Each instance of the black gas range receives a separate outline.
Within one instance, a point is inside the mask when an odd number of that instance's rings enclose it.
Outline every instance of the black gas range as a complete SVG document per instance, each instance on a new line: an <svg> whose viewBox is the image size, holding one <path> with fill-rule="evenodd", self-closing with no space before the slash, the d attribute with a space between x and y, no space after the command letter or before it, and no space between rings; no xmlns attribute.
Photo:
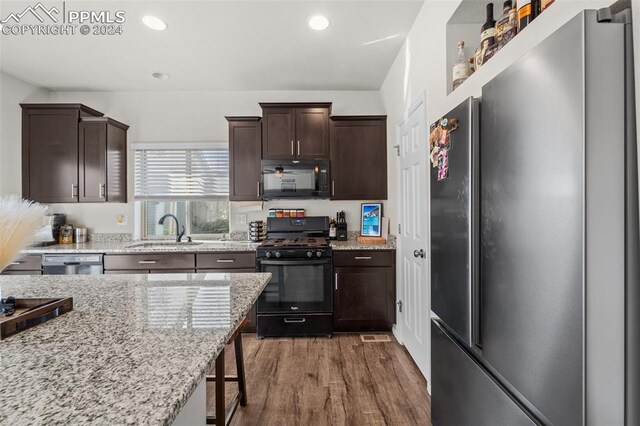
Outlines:
<svg viewBox="0 0 640 426"><path fill-rule="evenodd" d="M258 299L257 310L257 338L281 336L331 336L333 329L332 270L332 252L328 241L329 229L329 217L306 217L304 218L267 218L267 238L258 248L256 253L257 267L260 272L272 272L272 279Z"/></svg>

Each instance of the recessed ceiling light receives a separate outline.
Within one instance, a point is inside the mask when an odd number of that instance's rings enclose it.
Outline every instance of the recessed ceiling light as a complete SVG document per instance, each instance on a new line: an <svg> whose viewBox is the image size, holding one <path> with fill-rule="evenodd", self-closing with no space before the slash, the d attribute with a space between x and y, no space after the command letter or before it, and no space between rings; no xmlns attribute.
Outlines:
<svg viewBox="0 0 640 426"><path fill-rule="evenodd" d="M311 28L319 31L324 30L328 28L330 24L328 18L322 15L315 15L309 19L308 23L310 27Z"/></svg>
<svg viewBox="0 0 640 426"><path fill-rule="evenodd" d="M166 80L170 79L170 75L166 73L160 72L154 72L153 74L152 72L152 77L153 77L160 80Z"/></svg>
<svg viewBox="0 0 640 426"><path fill-rule="evenodd" d="M168 26L165 21L157 17L151 15L147 15L142 18L143 23L148 27L155 30L160 31L166 30Z"/></svg>

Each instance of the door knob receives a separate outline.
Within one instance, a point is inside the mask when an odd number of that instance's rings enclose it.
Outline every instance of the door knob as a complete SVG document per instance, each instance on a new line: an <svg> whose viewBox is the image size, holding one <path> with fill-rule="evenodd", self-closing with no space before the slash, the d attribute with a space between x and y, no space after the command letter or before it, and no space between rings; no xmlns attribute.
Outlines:
<svg viewBox="0 0 640 426"><path fill-rule="evenodd" d="M417 257L423 258L425 257L425 253L423 249L419 249L421 250L414 250L413 255L415 256L413 257L419 258Z"/></svg>

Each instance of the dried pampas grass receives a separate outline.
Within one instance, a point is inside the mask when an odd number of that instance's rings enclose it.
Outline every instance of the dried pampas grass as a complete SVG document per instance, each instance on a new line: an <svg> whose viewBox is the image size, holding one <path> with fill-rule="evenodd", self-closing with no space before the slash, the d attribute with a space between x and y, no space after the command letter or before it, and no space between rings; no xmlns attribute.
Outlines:
<svg viewBox="0 0 640 426"><path fill-rule="evenodd" d="M36 233L42 225L43 217L47 208L39 204L24 200L18 196L11 195L9 196L0 197L0 271L7 267L8 265L19 257L21 250L33 243Z"/></svg>

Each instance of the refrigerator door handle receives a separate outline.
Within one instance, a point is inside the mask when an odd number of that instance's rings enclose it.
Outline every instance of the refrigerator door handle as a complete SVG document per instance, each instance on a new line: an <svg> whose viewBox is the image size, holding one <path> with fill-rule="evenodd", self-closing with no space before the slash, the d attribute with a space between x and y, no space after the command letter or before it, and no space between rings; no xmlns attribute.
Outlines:
<svg viewBox="0 0 640 426"><path fill-rule="evenodd" d="M480 240L479 236L480 224L480 187L479 183L480 173L480 114L481 104L478 99L472 99L468 119L471 124L471 143L472 147L471 152L471 183L470 214L471 218L470 249L471 277L470 281L471 287L470 291L471 309L470 315L471 321L471 345L481 349L482 345L481 332L481 292L480 269Z"/></svg>

